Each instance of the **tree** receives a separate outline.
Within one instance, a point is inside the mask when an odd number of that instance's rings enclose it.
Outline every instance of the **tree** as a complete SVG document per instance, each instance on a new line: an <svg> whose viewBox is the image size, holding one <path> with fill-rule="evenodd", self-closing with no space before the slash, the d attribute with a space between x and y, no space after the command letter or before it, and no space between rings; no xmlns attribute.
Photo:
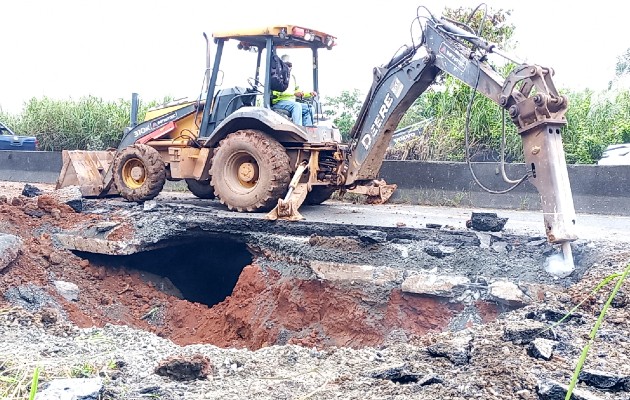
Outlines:
<svg viewBox="0 0 630 400"><path fill-rule="evenodd" d="M618 78L629 73L630 73L630 48L628 48L623 54L618 56L615 69L615 76Z"/></svg>
<svg viewBox="0 0 630 400"><path fill-rule="evenodd" d="M464 7L454 8L445 7L444 16L452 20L467 24L475 33L479 34L487 41L498 44L505 49L511 48L516 44L511 42L512 37L515 29L514 25L507 22L511 14L511 10L506 10L500 9L495 11L489 8L484 19L486 9L480 8L472 15L473 9Z"/></svg>
<svg viewBox="0 0 630 400"><path fill-rule="evenodd" d="M608 86L608 90L612 90L613 88L617 88L627 86L627 78L630 74L630 47L625 52L617 57L615 68L615 75L611 81L610 79Z"/></svg>
<svg viewBox="0 0 630 400"><path fill-rule="evenodd" d="M356 121L362 105L361 92L357 89L353 89L352 91L344 90L340 95L331 97L326 97L325 102L326 111L324 111L325 115L332 117L335 124L339 129L345 142L349 141L349 134Z"/></svg>

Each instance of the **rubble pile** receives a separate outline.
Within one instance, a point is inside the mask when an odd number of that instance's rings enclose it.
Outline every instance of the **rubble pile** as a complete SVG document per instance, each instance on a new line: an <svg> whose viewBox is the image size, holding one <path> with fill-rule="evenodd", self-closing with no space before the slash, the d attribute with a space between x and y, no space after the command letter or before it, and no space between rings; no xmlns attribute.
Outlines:
<svg viewBox="0 0 630 400"><path fill-rule="evenodd" d="M563 399L573 370L613 281L587 300L577 312L563 319L568 311L585 298L601 279L623 268L630 258L630 244L579 243L575 251L581 263L572 277L560 280L527 266L542 263L552 250L539 238L514 237L496 230L456 232L434 227L413 237L377 229L360 229L353 235L288 235L253 232L239 235L248 252L225 297L209 305L187 299L188 291L176 278L150 272L137 257L127 264L65 249L58 237L71 231L86 240L95 235L123 247L150 231L158 231L174 240L177 233L160 230L185 214L182 224L189 232L206 232L209 215L158 203L152 208L132 204L124 209L100 209L67 193L57 196L36 187L5 188L0 189L0 290L0 378L9 381L17 367L31 369L40 366L40 394L71 390L83 396L117 399L144 398L300 398L323 399L406 398ZM614 300L580 376L576 399L630 399L630 329L625 286ZM169 249L144 251L136 256L168 258ZM179 242L185 252L195 252L195 244ZM181 252L174 260L167 260L176 269ZM194 267L203 268L204 253Z"/></svg>

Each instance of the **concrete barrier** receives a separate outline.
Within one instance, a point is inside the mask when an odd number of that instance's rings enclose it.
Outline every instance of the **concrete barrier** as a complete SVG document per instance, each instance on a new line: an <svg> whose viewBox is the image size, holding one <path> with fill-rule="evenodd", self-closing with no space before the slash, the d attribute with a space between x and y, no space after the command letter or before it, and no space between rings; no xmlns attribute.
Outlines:
<svg viewBox="0 0 630 400"><path fill-rule="evenodd" d="M489 194L474 182L467 163L399 161L385 161L381 170L381 176L389 183L396 183L398 187L390 201L417 204L457 206L468 206L486 208L540 210L540 198L534 186L526 181L514 190L504 194ZM582 213L621 215L630 215L630 166L569 165L568 170L576 211ZM511 186L503 182L498 163L473 163L473 171L483 185L492 190L501 190ZM509 179L517 179L523 176L526 170L524 164L509 164L505 166Z"/></svg>
<svg viewBox="0 0 630 400"><path fill-rule="evenodd" d="M391 202L428 205L465 206L484 208L540 210L540 199L533 185L526 182L511 192L504 194L491 194L484 191L475 183L466 163L402 161L384 161L380 176L390 183L397 183L398 189L392 197ZM615 215L630 215L630 166L568 165L576 212ZM0 180L40 183L55 183L61 168L61 152L0 151ZM498 163L473 163L473 168L479 180L487 187L494 190L500 190L509 186L502 181ZM508 176L514 180L525 174L525 164L507 164L506 168ZM177 184L178 189L185 186ZM169 183L168 188L174 186Z"/></svg>

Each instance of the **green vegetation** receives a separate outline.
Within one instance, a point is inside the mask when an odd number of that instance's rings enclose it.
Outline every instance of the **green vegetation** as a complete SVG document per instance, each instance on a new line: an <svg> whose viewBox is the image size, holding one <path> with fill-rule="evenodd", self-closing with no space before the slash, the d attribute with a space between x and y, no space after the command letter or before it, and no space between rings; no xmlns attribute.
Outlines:
<svg viewBox="0 0 630 400"><path fill-rule="evenodd" d="M363 98L358 88L351 91L345 90L338 96L326 98L326 110L323 112L329 117L333 117L336 125L340 130L344 141L348 141L350 137L349 135L350 131L356 120L360 111L363 100Z"/></svg>
<svg viewBox="0 0 630 400"><path fill-rule="evenodd" d="M572 394L579 379L580 373L586 361L587 355L595 340L598 331L610 306L630 272L630 263L625 268L622 274L614 274L604 279L596 289L601 288L603 285L616 278L618 280L610 293L600 313L596 322L589 333L587 344L583 348L579 359L573 373L565 399L565 400L569 400L572 398Z"/></svg>
<svg viewBox="0 0 630 400"><path fill-rule="evenodd" d="M627 264L622 273L614 273L604 278L576 305L563 316L564 317L539 333L540 334L556 327L566 320L588 301L592 300L596 294L613 282L616 283L608 295L605 303L600 312L596 321L588 335L588 341L583 348L571 378L565 400L570 400L575 387L578 382L580 373L586 361L588 353L596 338L598 331L602 324L608 310L630 273L630 264Z"/></svg>
<svg viewBox="0 0 630 400"><path fill-rule="evenodd" d="M70 376L74 378L88 378L94 375L98 372L96 367L88 362L82 364L73 366L70 371Z"/></svg>
<svg viewBox="0 0 630 400"><path fill-rule="evenodd" d="M37 391L41 370L39 366L35 366L31 371L30 365L20 365L14 361L0 360L0 400L17 399L24 399L33 400Z"/></svg>
<svg viewBox="0 0 630 400"><path fill-rule="evenodd" d="M41 99L33 98L26 103L23 110L20 114L14 115L5 113L0 110L0 121L4 122L17 134L37 136L41 150L56 151L64 149L77 149L102 150L111 147L116 147L122 136L124 128L129 125L131 105L129 100L108 101L89 95L78 100L58 100L45 97ZM153 101L146 103L140 102L138 119L142 120L147 110L151 107L170 100L166 97L162 102Z"/></svg>
<svg viewBox="0 0 630 400"><path fill-rule="evenodd" d="M29 400L34 400L37 392L39 379L39 375L40 371L39 367L36 367L33 374L33 378L32 378L30 387L29 396Z"/></svg>

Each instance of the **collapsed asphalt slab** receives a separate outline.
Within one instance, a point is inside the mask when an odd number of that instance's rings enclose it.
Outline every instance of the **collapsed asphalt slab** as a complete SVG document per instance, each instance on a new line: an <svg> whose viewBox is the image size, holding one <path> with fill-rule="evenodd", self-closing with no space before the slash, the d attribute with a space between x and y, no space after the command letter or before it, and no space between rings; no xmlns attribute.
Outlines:
<svg viewBox="0 0 630 400"><path fill-rule="evenodd" d="M191 290L186 282L169 272L174 269L206 281L214 281L221 275L227 287L209 286L207 290L230 294L229 300L217 305L215 299L205 301L216 313L224 307L228 314L233 312L230 325L222 328L223 338L218 342L217 319L212 315L206 321L197 314L197 330L207 333L194 335L170 334L180 344L200 342L219 343L224 346L244 345L253 349L269 344L293 343L359 347L382 344L395 330L414 337L433 331L456 331L472 324L493 321L503 313L540 301L552 286L568 286L578 281L595 260L602 257L604 249L584 240L573 243L573 250L577 268L570 276L561 279L546 272L545 266L551 258L559 256L559 249L549 244L544 237L504 232L483 232L463 227L426 223L424 227L409 227L401 223L372 225L311 219L293 222L265 220L262 215L226 212L212 202L158 200L139 204L112 199L84 201L84 212L101 216L98 221L88 221L50 235L52 242L98 264L89 254L96 253L118 256L133 256L125 266L129 268L144 265L143 270L171 278L186 299ZM238 250L231 254L223 251L230 242L243 244L252 258L226 271L224 262L212 261L236 257ZM181 247L191 253L203 253L202 261L192 261L177 253ZM178 265L162 265L160 259L173 259ZM187 326L191 321L175 317L176 324ZM354 315L354 324L343 324L347 315ZM217 276L200 273L216 269ZM184 268L187 261L195 265L190 269ZM239 331L248 332L244 339ZM372 305L367 311L364 302ZM326 210L327 204L317 208Z"/></svg>
<svg viewBox="0 0 630 400"><path fill-rule="evenodd" d="M189 243L206 238L224 238L245 243L252 247L267 248L281 257L303 260L387 267L402 271L423 271L437 269L441 273L467 276L471 278L485 277L513 279L542 283L557 283L562 282L545 272L544 267L550 256L561 253L559 248L548 243L544 236L504 232L482 232L465 228L466 221L463 217L458 221L461 228L449 225L425 223L420 227L397 223L384 224L348 223L310 218L300 221L266 221L261 214L243 214L225 211L214 202L206 202L202 207L197 201L155 201L138 204L115 200L90 200L85 202L85 212L101 216L103 220L81 224L53 235L53 240L59 245L69 250L112 255L124 255ZM597 251L590 240L580 240L573 244L577 269L566 282L579 278ZM324 205L310 208L322 213L340 207ZM351 214L369 213L369 209Z"/></svg>

